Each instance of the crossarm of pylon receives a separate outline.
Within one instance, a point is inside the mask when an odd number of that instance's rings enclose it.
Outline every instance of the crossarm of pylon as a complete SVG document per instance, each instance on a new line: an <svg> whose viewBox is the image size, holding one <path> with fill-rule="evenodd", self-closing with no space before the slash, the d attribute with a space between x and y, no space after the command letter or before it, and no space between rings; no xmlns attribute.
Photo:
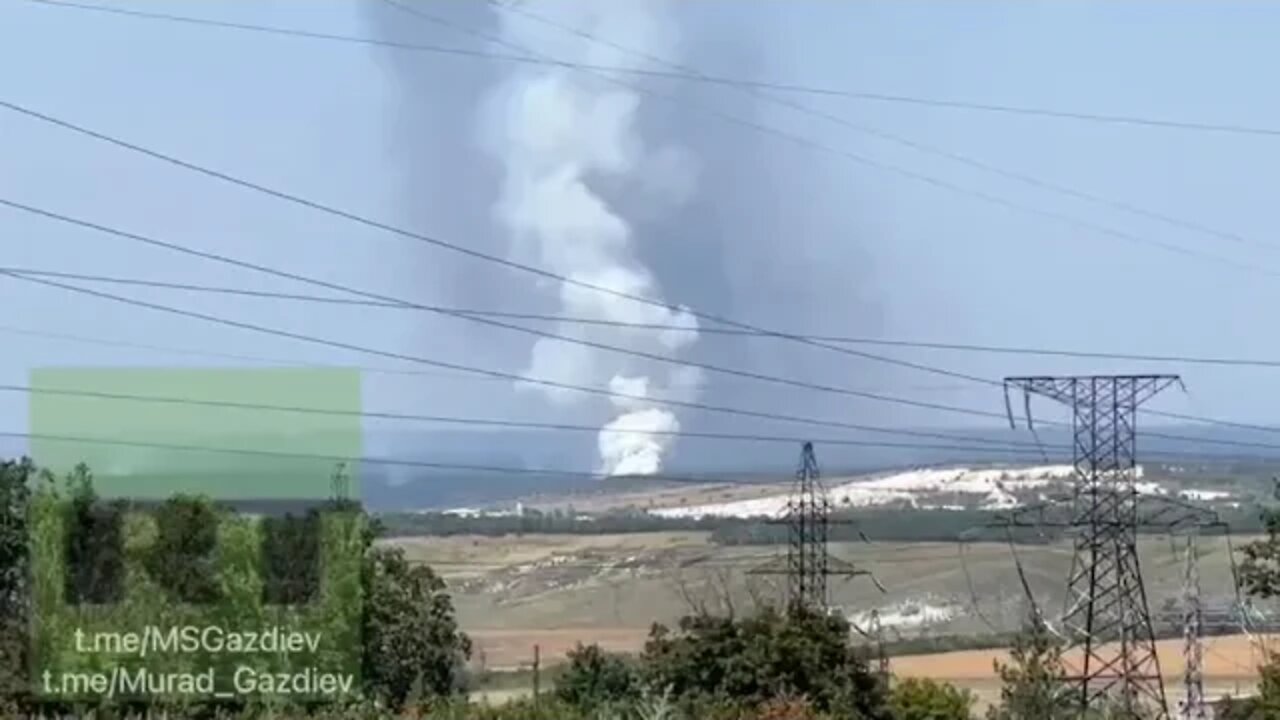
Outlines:
<svg viewBox="0 0 1280 720"><path fill-rule="evenodd" d="M1083 383L1089 382L1090 377L1016 376L1003 379L1005 387L1017 387L1025 393L1039 395L1054 400L1073 408L1079 399L1077 392ZM1129 376L1108 376L1104 379L1110 383L1133 383L1133 395L1130 401L1135 405L1140 405L1172 384L1181 382L1178 375L1133 375Z"/></svg>
<svg viewBox="0 0 1280 720"><path fill-rule="evenodd" d="M859 567L854 564L842 559L831 556L828 560L827 574L833 576L858 577L864 576L869 578L872 582L882 593L887 592L885 588L870 570L864 569Z"/></svg>
<svg viewBox="0 0 1280 720"><path fill-rule="evenodd" d="M1063 494L1046 498L1037 503L1022 506L996 515L998 519L1006 518L1014 524L1051 524L1057 521L1067 521L1072 517L1074 501L1074 495Z"/></svg>
<svg viewBox="0 0 1280 720"><path fill-rule="evenodd" d="M1174 498L1158 496L1145 496L1139 500L1138 526L1144 528L1161 528L1173 531L1195 528L1209 528L1226 527L1217 512Z"/></svg>
<svg viewBox="0 0 1280 720"><path fill-rule="evenodd" d="M1025 393L1040 395L1071 406L1074 401L1074 381L1070 378L1060 378L1044 376L1029 376L1025 377L1009 377L1004 379L1005 388L1014 387L1020 389Z"/></svg>
<svg viewBox="0 0 1280 720"><path fill-rule="evenodd" d="M1057 499L1050 499L1004 512L997 513L988 521L967 529L960 534L959 540L963 542L978 541L983 531L996 532L1006 536L1013 528L1067 528L1072 526L1073 514L1072 500L1067 497Z"/></svg>
<svg viewBox="0 0 1280 720"><path fill-rule="evenodd" d="M1193 528L1221 527L1223 523L1215 511L1174 498L1155 495L1144 495L1137 498L1137 526L1142 529L1172 531ZM1070 528L1080 524L1079 519L1074 516L1074 498L1062 496L997 514L987 522L966 530L961 536L975 540L978 531L1023 527Z"/></svg>
<svg viewBox="0 0 1280 720"><path fill-rule="evenodd" d="M787 575L790 570L787 558L774 558L754 568L748 569L747 574L756 575Z"/></svg>

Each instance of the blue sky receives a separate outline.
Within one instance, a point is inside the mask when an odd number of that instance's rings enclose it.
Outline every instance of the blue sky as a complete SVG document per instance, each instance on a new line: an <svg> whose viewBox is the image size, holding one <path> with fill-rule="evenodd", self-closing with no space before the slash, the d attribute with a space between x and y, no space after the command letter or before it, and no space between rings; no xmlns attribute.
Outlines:
<svg viewBox="0 0 1280 720"><path fill-rule="evenodd" d="M1010 170L1259 241L1241 245L1038 190L725 89L651 80L645 86L678 102L641 95L640 115L646 140L677 144L697 163L699 181L684 207L651 217L635 206L635 245L669 300L790 331L1127 352L1280 357L1280 344L1268 323L1280 257L1270 192L1280 139L1022 117L828 98L792 97L816 109ZM511 243L493 220L500 170L478 141L479 100L513 69L501 63L114 16L13 0L0 9L0 97L271 186L472 247L504 255ZM921 3L707 2L669 6L659 17L678 40L679 59L705 72L863 91L1280 128L1280 105L1265 81L1280 57L1274 38L1280 7L1259 3ZM534 280L211 180L0 110L0 196L120 228L421 302L513 309L556 309ZM528 364L529 339L423 315L126 290L127 294L360 344L516 372ZM3 326L234 353L385 367L396 364L2 281ZM0 208L3 265L303 292L308 290ZM983 376L1157 370L1183 373L1192 394L1164 398L1162 408L1255 422L1278 421L1266 390L1276 371L913 351L884 352ZM956 389L956 381L765 340L733 341L703 336L688 357L763 372L996 411L1004 407L994 390ZM374 0L112 3L213 19L475 49L477 39L417 20ZM499 382L432 376L411 379L369 376L365 406L382 410L602 422L606 407L557 408ZM710 377L701 397L709 401L881 424L972 424L965 418ZM974 199L725 122L716 112L741 118L1022 205L1246 263L1260 273L1224 267ZM22 384L31 368L49 365L190 364L190 357L18 336L1 329L0 382ZM423 4L459 25L495 32L496 10L459 0ZM546 53L582 53L582 40L529 27ZM25 397L3 397L0 427L25 428ZM747 432L797 429L712 416L708 427ZM526 5L548 16L573 18L564 2Z"/></svg>

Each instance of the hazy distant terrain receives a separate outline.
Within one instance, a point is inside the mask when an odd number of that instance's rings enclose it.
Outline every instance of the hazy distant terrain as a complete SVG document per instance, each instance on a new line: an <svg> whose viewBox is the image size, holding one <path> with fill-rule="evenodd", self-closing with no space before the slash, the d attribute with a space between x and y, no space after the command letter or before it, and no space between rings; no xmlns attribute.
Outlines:
<svg viewBox="0 0 1280 720"><path fill-rule="evenodd" d="M390 541L405 546L413 559L430 564L448 580L463 626L494 638L553 632L589 641L597 635L631 631L639 639L651 622L673 623L699 602L714 607L749 608L754 602L782 600L783 577L750 574L779 557L785 547L726 547L714 545L702 533L645 533L609 536L557 536L417 538ZM951 543L834 543L832 554L872 572L885 589L882 594L867 577L832 581L832 603L856 621L878 609L889 639L945 635L992 634L1016 629L1027 611L1010 547L999 542L963 546ZM1016 552L1038 601L1049 616L1059 611L1071 551L1064 543L1040 547L1019 546ZM1178 599L1182 581L1181 547L1164 537L1144 537L1139 548L1153 612ZM1201 540L1201 570L1205 605L1225 613L1235 599L1225 541L1222 537Z"/></svg>
<svg viewBox="0 0 1280 720"><path fill-rule="evenodd" d="M428 433L384 433L366 437L366 455L451 464L478 465L547 470L547 474L512 474L496 472L430 469L365 462L360 469L364 496L374 510L433 509L556 499L571 495L597 496L610 493L600 480L574 475L557 475L555 469L582 468L594 453L592 438L574 433L437 431ZM1183 441L1157 437L1141 437L1139 459L1146 466L1176 467L1207 479L1244 483L1269 495L1269 482L1280 463L1252 458L1247 443L1259 440L1256 433L1228 428L1197 426L1168 431L1224 443ZM707 452L707 444L674 444L661 473L683 479L727 480L736 483L789 482L794 472L800 444L723 441ZM822 443L821 436L840 438L841 433L824 431L813 438L823 474L829 478L923 467L1046 464L1034 448L1020 457L979 447L964 451L906 447L865 447ZM975 430L934 428L927 431L1036 447L1026 430ZM1037 431L1051 464L1069 463L1069 438L1056 427L1041 428Z"/></svg>
<svg viewBox="0 0 1280 720"><path fill-rule="evenodd" d="M787 545L776 542L726 542L718 531L688 530L590 533L581 526L631 512L673 520L714 517L731 523L782 514L791 486L789 472L702 483L630 478L538 491L458 511L500 518L535 511L579 519L578 534L542 532L462 534L385 539L405 547L412 559L429 564L447 580L463 626L477 644L474 663L489 671L527 669L536 645L545 664L553 665L578 643L597 643L610 652L639 652L654 621L670 625L697 608L744 613L757 604L782 602L786 579L778 573ZM909 654L892 661L897 675L944 678L975 691L982 704L997 697L999 684L991 669L999 650L939 651L1002 642L1024 622L1030 606L1017 574L1021 565L1037 607L1052 621L1062 610L1072 547L1067 539L1013 546L988 534L983 542L896 541L874 536L867 542L831 542L831 555L872 576L831 579L832 605L860 628L870 627L872 610L878 613L885 641ZM976 518L1069 493L1072 478L1070 466L989 462L918 464L858 472L830 470L823 477L833 504L883 535L900 523ZM1270 465L1215 457L1201 461L1153 462L1142 465L1137 485L1146 503L1178 502L1218 511L1223 518L1257 530L1256 513L1273 496ZM1257 648L1241 632L1243 616L1235 590L1229 546L1237 552L1249 537L1202 537L1197 544L1207 634L1206 686L1212 696L1253 685ZM1183 538L1151 533L1140 538L1139 549L1148 600L1160 635L1163 672L1176 683L1185 555ZM1274 629L1274 608L1254 606L1248 625L1254 631ZM522 692L515 678L499 694Z"/></svg>
<svg viewBox="0 0 1280 720"><path fill-rule="evenodd" d="M705 533L638 533L597 536L530 535L487 538L468 536L390 540L406 548L411 558L432 565L448 582L462 625L477 645L472 664L490 671L527 669L537 644L545 667L556 663L579 642L618 652L639 652L652 622L673 623L696 607L745 612L757 602L780 601L784 584L780 576L750 574L752 569L769 567L786 549L780 546L726 547L712 544ZM832 598L837 609L865 627L870 609L879 610L887 641L958 635L998 638L997 632L1015 630L1028 608L1016 576L1013 551L1004 543L980 543L962 547L954 543L833 543L832 554L873 572L886 589L882 594L868 578L832 579ZM995 698L999 688L990 664L1000 654L990 649L899 658L892 663L896 674L943 678L974 690L984 702ZM1150 605L1167 634L1181 618L1177 603L1182 584L1181 545L1155 535L1142 539L1139 547ZM1215 637L1207 640L1206 684L1214 696L1254 684L1253 646L1244 637ZM1070 556L1066 544L1039 547L1019 546L1016 551L1039 603L1050 617L1062 607L1062 590ZM1210 617L1224 618L1234 599L1225 538L1201 540L1201 573L1204 598ZM1176 679L1181 640L1174 638L1160 644L1165 676Z"/></svg>

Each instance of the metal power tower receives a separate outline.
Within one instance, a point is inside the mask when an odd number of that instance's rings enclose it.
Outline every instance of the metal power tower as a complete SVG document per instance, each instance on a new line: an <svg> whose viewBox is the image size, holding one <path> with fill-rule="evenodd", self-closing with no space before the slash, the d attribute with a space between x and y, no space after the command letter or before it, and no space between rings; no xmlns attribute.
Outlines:
<svg viewBox="0 0 1280 720"><path fill-rule="evenodd" d="M869 626L867 632L873 645L873 652L875 657L877 672L880 677L887 682L891 674L890 660L886 650L883 626L878 609L873 609L870 614Z"/></svg>
<svg viewBox="0 0 1280 720"><path fill-rule="evenodd" d="M347 470L347 464L345 461L337 463L331 477L330 500L336 503L345 504L350 498L350 476Z"/></svg>
<svg viewBox="0 0 1280 720"><path fill-rule="evenodd" d="M1186 544L1183 596L1183 626L1184 648L1184 698L1179 704L1179 716L1181 720L1206 720L1207 716L1204 699L1203 676L1203 609L1201 601L1197 551L1194 534L1188 534Z"/></svg>
<svg viewBox="0 0 1280 720"><path fill-rule="evenodd" d="M1131 717L1139 706L1148 706L1150 720L1168 720L1168 710L1137 550L1138 496L1136 485L1136 418L1138 406L1180 379L1172 375L1123 375L1119 376L1015 377L1005 379L1005 389L1021 388L1027 396L1044 396L1067 405L1072 411L1074 481L1071 524L1075 535L1073 560L1067 582L1067 607L1061 621L1068 648L1067 682L1081 712L1108 700L1119 700Z"/></svg>
<svg viewBox="0 0 1280 720"><path fill-rule="evenodd" d="M830 556L828 549L829 526L835 522L831 518L832 506L820 478L820 471L812 443L804 442L792 492L784 511L784 516L773 522L787 525L788 531L788 546L784 568L773 564L750 571L754 574L786 575L787 583L787 610L792 613L807 611L826 612L829 607L828 578L832 576L870 576L869 571L859 569L846 562Z"/></svg>
<svg viewBox="0 0 1280 720"><path fill-rule="evenodd" d="M812 608L826 608L829 602L827 579L830 563L828 548L830 514L831 506L820 479L820 472L812 443L806 442L803 446L793 492L787 506L788 548L787 557L788 607L793 608L800 606Z"/></svg>

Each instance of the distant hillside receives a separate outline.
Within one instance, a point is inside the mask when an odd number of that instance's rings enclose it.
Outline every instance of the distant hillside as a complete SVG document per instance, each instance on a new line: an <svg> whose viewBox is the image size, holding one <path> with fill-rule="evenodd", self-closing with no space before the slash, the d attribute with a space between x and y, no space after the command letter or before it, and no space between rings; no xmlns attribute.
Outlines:
<svg viewBox="0 0 1280 720"><path fill-rule="evenodd" d="M439 509L579 494L620 494L662 489L671 483L634 477L603 482L578 477L446 472L423 469L369 466L365 470L365 496L378 509L434 508ZM588 434L527 431L502 433L450 431L418 435L400 434L369 441L390 448L383 454L434 462L584 470L594 469L596 440ZM663 474L688 479L703 477L738 482L776 482L791 479L799 448L788 444L757 442L685 441L673 445ZM829 477L891 470L907 467L1044 463L1036 449L1019 456L993 449L951 450L908 447L868 447L820 443L821 434L814 433L823 474ZM1141 438L1139 456L1149 465L1160 459L1194 473L1250 477L1254 483L1264 483L1280 465L1280 449L1274 451L1206 442L1195 443L1163 438ZM1160 427L1161 432L1232 442L1267 442L1273 440L1247 431L1215 427ZM1036 445L1027 430L930 429L921 431L965 436L971 440ZM1038 433L1052 460L1068 461L1065 450L1052 449L1069 447L1070 437L1060 429L1040 427ZM926 439L888 438L909 444L932 444ZM941 445L957 445L957 441L937 441ZM864 435L858 439L885 439Z"/></svg>
<svg viewBox="0 0 1280 720"><path fill-rule="evenodd" d="M487 466L491 468L552 469L546 474L459 470L368 462L358 468L363 497L374 510L442 509L577 495L641 494L671 485L656 479L629 478L606 481L555 473L566 469L580 473L596 469L596 440L593 434L541 431L509 431L441 430L418 432L402 431L365 432L363 456L426 464ZM839 431L814 432L820 464L827 477L914 467L1044 463L1027 430L999 430L931 429L920 431L962 436L978 442L1031 444L1026 454L1016 455L1000 451L1000 447L953 450L922 447L869 447L822 443L824 437L841 437ZM1148 464L1161 457L1192 472L1247 477L1261 487L1280 466L1280 451L1247 447L1247 443L1276 441L1249 431L1216 427L1160 427L1170 434L1199 436L1244 446L1143 437L1139 443L1141 459ZM684 478L774 483L791 479L799 448L789 443L682 440L673 444L663 474ZM1038 434L1052 460L1063 461L1069 438L1060 428L1041 428ZM908 445L956 445L958 441L859 434L857 440L890 441ZM24 453L26 444L11 439L0 445L10 457ZM206 441L211 446L237 444L215 438ZM147 475L158 476L154 468Z"/></svg>

